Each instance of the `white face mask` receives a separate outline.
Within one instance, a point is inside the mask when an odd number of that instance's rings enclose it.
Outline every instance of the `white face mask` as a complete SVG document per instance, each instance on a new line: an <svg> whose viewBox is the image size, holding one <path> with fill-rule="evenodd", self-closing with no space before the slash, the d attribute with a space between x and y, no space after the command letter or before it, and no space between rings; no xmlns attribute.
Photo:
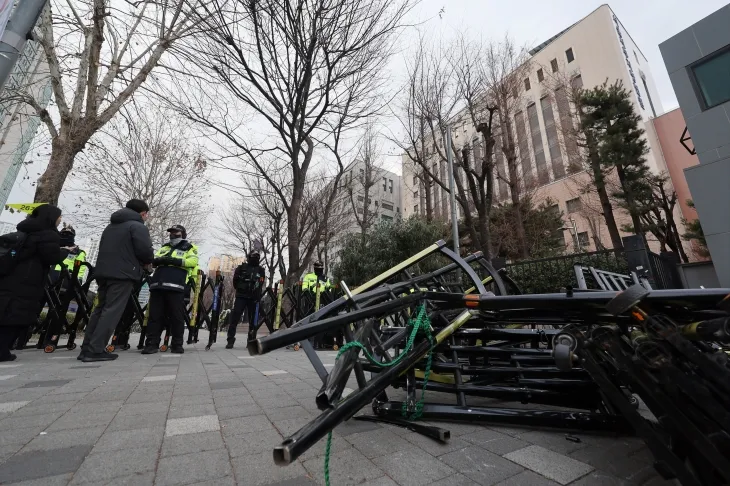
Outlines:
<svg viewBox="0 0 730 486"><path fill-rule="evenodd" d="M178 238L170 239L170 244L174 246L175 245L179 244L183 239L180 237Z"/></svg>

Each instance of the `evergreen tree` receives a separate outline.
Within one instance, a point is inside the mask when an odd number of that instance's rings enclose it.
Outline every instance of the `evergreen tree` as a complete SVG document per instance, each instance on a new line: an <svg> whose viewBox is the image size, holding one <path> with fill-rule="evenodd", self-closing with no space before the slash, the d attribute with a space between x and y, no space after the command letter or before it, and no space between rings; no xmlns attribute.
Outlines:
<svg viewBox="0 0 730 486"><path fill-rule="evenodd" d="M620 80L609 86L607 82L590 90L582 90L578 96L578 106L580 115L581 127L586 136L591 173L601 200L607 224L615 247L618 231L614 218L606 213L611 208L610 201L604 201L607 194L606 177L615 169L620 182L620 188L611 194L631 216L634 233L642 234L641 214L645 209L641 202L649 199L652 189L648 182L650 174L645 157L648 151L647 140L643 137L644 131L639 125L641 118L635 111L629 93Z"/></svg>

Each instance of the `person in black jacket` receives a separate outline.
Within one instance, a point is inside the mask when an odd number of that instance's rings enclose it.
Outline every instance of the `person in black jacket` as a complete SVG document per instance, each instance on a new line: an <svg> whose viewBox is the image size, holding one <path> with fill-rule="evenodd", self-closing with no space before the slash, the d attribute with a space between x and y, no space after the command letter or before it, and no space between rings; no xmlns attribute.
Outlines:
<svg viewBox="0 0 730 486"><path fill-rule="evenodd" d="M233 285L236 292L236 296L233 309L231 313L228 328L226 349L232 349L235 341L236 328L242 317L245 309L249 324L248 341L255 339L257 322L257 306L261 298L263 286L265 281L265 270L259 265L260 259L260 254L254 250L249 255L246 263L238 266L234 272L233 279Z"/></svg>
<svg viewBox="0 0 730 486"><path fill-rule="evenodd" d="M27 237L17 255L18 261L11 274L0 278L0 361L11 361L16 359L16 355L10 353L10 347L17 337L28 332L28 328L37 318L49 270L64 259L68 251L60 248L60 237L57 228L61 221L61 210L55 206L46 204L38 207L23 221L17 225L17 231L25 233Z"/></svg>
<svg viewBox="0 0 730 486"><path fill-rule="evenodd" d="M153 261L154 255L150 234L144 223L148 216L149 208L144 201L133 199L127 203L126 207L112 214L109 224L102 234L99 245L99 250L96 265L94 269L94 277L98 284L98 302L93 311L86 331L79 359L85 362L106 361L116 359L116 354L106 352L106 347L120 320L136 283L142 279L145 267L149 268Z"/></svg>

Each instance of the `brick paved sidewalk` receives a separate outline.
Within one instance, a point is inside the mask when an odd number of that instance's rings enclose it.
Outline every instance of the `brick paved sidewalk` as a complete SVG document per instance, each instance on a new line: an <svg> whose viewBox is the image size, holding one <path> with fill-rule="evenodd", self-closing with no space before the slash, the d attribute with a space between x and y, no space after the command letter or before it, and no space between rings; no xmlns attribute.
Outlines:
<svg viewBox="0 0 730 486"><path fill-rule="evenodd" d="M60 349L51 355L35 350L22 350L14 363L0 363L0 484L53 486L60 485L311 485L324 484L323 473L324 440L289 467L274 466L272 448L318 414L313 400L320 383L304 353L283 350L259 357L250 357L244 349L225 350L220 340L209 353L203 350L208 335L202 331L200 344L186 347L185 355L159 354L145 357L136 350L122 351L116 362L84 364L76 360L77 353ZM638 439L598 437L579 434L580 442L567 441L561 432L459 424L439 424L452 432L450 443L442 445L404 429L353 420L335 429L330 465L332 485L472 485L529 486L562 484L595 486L675 484L660 480L650 466L652 457ZM336 356L334 352L320 352L323 362L331 366Z"/></svg>

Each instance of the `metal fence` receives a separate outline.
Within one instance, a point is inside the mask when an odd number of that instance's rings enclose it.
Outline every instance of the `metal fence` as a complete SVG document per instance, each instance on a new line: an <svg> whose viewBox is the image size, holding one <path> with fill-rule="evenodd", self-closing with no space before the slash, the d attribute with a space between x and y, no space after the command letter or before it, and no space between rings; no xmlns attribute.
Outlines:
<svg viewBox="0 0 730 486"><path fill-rule="evenodd" d="M578 285L573 268L574 264L579 263L585 266L592 266L602 270L625 274L629 273L628 264L624 252L620 250L604 250L535 260L519 261L506 264L507 272L517 283L525 294L564 292L568 285L576 289Z"/></svg>

